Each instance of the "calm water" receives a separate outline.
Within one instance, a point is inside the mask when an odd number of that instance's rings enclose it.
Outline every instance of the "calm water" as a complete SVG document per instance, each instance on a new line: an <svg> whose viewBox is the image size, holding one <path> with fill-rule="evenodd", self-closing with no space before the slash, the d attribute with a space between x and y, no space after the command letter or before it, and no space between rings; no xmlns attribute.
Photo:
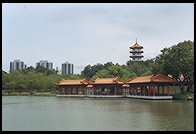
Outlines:
<svg viewBox="0 0 196 134"><path fill-rule="evenodd" d="M47 97L39 97L17 96L2 96L2 130L4 131L8 130L15 131L27 131L25 130L34 131L101 131L167 131L185 131L189 130L194 131L194 103L186 101L158 100L142 100L126 98L69 98Z"/></svg>

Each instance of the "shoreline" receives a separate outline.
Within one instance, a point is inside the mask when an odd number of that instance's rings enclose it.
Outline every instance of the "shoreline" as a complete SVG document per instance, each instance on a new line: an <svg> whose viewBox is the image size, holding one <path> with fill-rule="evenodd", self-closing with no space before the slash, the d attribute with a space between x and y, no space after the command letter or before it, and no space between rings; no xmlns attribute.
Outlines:
<svg viewBox="0 0 196 134"><path fill-rule="evenodd" d="M14 92L9 94L7 93L2 93L2 96L40 96L45 97L43 96L48 97L56 97L57 94L49 92L36 92L32 94L29 93L31 92L24 92L20 93L18 92ZM172 95L173 97L172 101L173 100L181 100L194 101L194 93L190 93L184 94L179 93L179 94Z"/></svg>
<svg viewBox="0 0 196 134"><path fill-rule="evenodd" d="M24 92L20 93L18 92L14 92L9 94L7 93L2 94L2 96L40 96L53 97L57 95L55 93L47 92L38 92L31 94L29 93L31 92Z"/></svg>

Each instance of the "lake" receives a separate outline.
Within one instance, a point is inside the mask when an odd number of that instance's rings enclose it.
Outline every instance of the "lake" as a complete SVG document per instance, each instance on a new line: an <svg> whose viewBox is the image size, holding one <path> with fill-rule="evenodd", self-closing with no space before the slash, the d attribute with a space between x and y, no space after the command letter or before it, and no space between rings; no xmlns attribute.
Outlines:
<svg viewBox="0 0 196 134"><path fill-rule="evenodd" d="M185 101L177 100L145 100L125 98L72 98L58 97L14 96L2 96L2 131L194 131L194 102Z"/></svg>

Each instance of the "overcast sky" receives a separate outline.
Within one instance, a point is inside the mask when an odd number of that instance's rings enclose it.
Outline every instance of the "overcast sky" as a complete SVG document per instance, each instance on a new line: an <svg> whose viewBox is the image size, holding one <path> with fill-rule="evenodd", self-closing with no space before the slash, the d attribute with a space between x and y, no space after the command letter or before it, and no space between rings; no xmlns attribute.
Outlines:
<svg viewBox="0 0 196 134"><path fill-rule="evenodd" d="M33 4L17 3L13 4L7 3L2 3L2 69L7 72L9 71L9 66L10 62L19 59L25 63L28 67L31 66L35 67L36 63L43 59L53 63L53 68L58 67L61 71L61 64L67 61L74 64L74 73L77 74L81 72L85 66L99 63L103 64L109 62L117 63L121 65L126 63L130 58L129 47L135 44L137 38L137 43L144 47L144 56L143 60L152 59L161 54L160 50L186 40L194 41L194 3L155 4L151 3L114 3L100 4L87 3L83 4L67 3L59 4L51 3L45 4L37 3Z"/></svg>

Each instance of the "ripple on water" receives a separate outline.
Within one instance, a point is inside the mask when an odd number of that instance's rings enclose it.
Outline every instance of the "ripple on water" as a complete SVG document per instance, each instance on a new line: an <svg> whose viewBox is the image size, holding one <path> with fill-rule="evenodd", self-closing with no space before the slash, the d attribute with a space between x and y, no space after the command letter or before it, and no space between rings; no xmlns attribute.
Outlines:
<svg viewBox="0 0 196 134"><path fill-rule="evenodd" d="M2 130L27 130L64 131L88 131L92 130L97 131L161 131L185 131L194 130L194 104L189 103L185 102L161 101L136 100L132 99L120 98L116 99L88 98L69 98L47 97L3 97L2 102Z"/></svg>

